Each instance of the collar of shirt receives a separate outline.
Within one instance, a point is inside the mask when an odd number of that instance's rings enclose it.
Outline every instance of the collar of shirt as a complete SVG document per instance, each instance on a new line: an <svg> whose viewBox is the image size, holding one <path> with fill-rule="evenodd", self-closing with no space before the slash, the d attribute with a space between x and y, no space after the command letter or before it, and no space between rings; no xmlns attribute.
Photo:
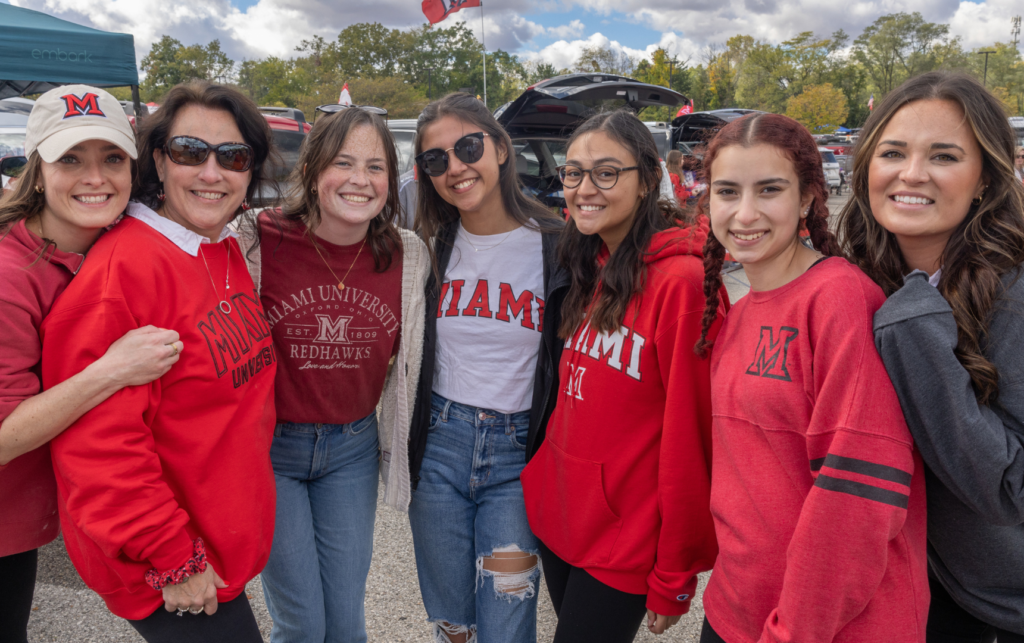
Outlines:
<svg viewBox="0 0 1024 643"><path fill-rule="evenodd" d="M200 235L169 219L161 216L150 208L138 202L130 202L128 206L127 215L146 224L164 236L182 250L194 257L198 256L199 249L202 243L211 243L207 237ZM218 243L229 237L237 238L238 235L229 225L225 225L218 239Z"/></svg>
<svg viewBox="0 0 1024 643"><path fill-rule="evenodd" d="M942 274L942 270L941 268L931 275L928 275L925 271L921 270L914 270L906 276L909 276L918 273L925 274L928 279L928 283L932 286L937 288Z"/></svg>

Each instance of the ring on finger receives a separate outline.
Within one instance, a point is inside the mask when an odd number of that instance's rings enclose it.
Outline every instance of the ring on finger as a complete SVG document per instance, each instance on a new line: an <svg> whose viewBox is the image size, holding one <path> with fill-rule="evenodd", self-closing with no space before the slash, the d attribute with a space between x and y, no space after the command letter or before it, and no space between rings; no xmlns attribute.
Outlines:
<svg viewBox="0 0 1024 643"><path fill-rule="evenodd" d="M199 607L197 608L190 608L189 607L188 612L193 615L198 615L202 613L204 609L203 607Z"/></svg>
<svg viewBox="0 0 1024 643"><path fill-rule="evenodd" d="M184 615L188 610L187 608L181 608L179 607L176 612L176 616L180 617Z"/></svg>
<svg viewBox="0 0 1024 643"><path fill-rule="evenodd" d="M179 350L176 344L176 342L169 344L169 346L172 347L173 351L172 357L177 356L179 352Z"/></svg>

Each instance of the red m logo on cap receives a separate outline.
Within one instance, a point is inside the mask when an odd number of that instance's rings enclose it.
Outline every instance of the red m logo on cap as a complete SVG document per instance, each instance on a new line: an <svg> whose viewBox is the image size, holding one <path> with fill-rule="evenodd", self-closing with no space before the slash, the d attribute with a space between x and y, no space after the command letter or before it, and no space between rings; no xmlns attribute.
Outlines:
<svg viewBox="0 0 1024 643"><path fill-rule="evenodd" d="M98 106L98 95L91 93L85 93L81 97L71 94L60 96L66 106L66 112L62 119L80 116L89 115L107 117Z"/></svg>

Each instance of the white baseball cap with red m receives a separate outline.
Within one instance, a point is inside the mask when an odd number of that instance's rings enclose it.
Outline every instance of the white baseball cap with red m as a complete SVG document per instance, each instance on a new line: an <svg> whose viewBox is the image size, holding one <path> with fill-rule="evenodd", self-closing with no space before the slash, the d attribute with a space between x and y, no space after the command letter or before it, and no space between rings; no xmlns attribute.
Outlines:
<svg viewBox="0 0 1024 643"><path fill-rule="evenodd" d="M138 158L133 129L119 102L107 92L98 88L80 84L62 86L48 91L37 99L28 119L25 146L26 156L37 150L43 161L53 163L60 159L68 150L82 142L96 139L106 141L118 146L133 159Z"/></svg>

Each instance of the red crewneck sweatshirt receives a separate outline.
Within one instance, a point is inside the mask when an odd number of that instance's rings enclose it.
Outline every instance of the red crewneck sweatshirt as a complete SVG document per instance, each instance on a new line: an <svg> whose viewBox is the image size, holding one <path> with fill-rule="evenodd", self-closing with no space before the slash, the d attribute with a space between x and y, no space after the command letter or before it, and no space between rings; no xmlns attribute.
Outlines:
<svg viewBox="0 0 1024 643"><path fill-rule="evenodd" d="M560 364L561 391L547 428L545 441L521 475L530 527L546 546L566 562L583 569L607 585L624 592L647 595L647 606L658 614L675 615L686 613L697 584L696 574L711 568L717 551L709 505L711 450L710 361L697 358L693 349L699 336L705 301L702 291L703 269L701 254L707 231L701 226L660 232L652 238L643 291L629 303L620 332L598 334L585 323L566 341Z"/></svg>
<svg viewBox="0 0 1024 643"><path fill-rule="evenodd" d="M162 594L145 583L145 572L154 567L160 572L181 567L192 555L194 538L204 539L209 563L230 586L217 592L221 603L235 598L267 562L273 537L276 493L269 453L275 420L273 386L277 360L269 328L237 241L231 238L201 245L195 256L181 247L193 234L146 209L143 213L153 224L132 217L142 206L130 204L129 215L95 244L83 269L60 298L42 327L44 385L61 381L103 355L109 345L129 330L149 324L178 331L184 346L180 359L164 376L149 384L124 388L86 414L51 443L61 519L69 556L86 584L100 595L114 614L127 619L143 619L163 606ZM226 296L230 311L218 306ZM231 290L224 289L227 274Z"/></svg>
<svg viewBox="0 0 1024 643"><path fill-rule="evenodd" d="M857 268L841 258L829 258L781 288L748 294L729 311L712 353L714 452L711 504L720 551L703 598L706 615L714 630L729 643L923 643L930 597L927 578L925 485L923 466L905 422L897 396L873 343L872 318L885 299L880 289Z"/></svg>

